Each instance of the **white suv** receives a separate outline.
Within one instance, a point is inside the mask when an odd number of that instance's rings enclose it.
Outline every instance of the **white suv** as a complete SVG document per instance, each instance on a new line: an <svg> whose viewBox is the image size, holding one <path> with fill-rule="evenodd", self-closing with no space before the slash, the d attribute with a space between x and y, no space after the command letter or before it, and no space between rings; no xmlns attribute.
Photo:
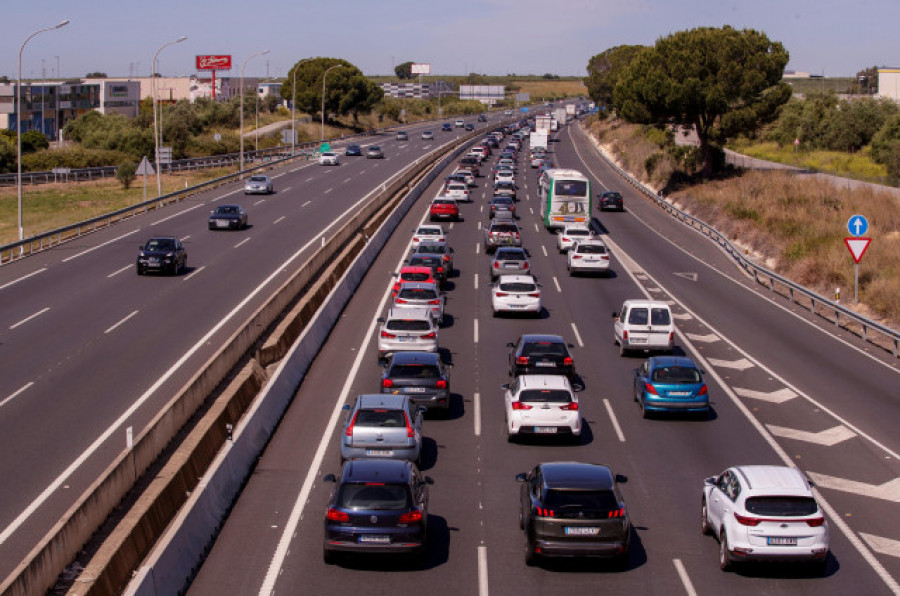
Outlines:
<svg viewBox="0 0 900 596"><path fill-rule="evenodd" d="M438 348L438 326L432 315L432 309L424 307L416 308L390 308L386 318L379 318L378 322L382 323L378 339L378 358L381 362L390 355L400 351L437 352Z"/></svg>
<svg viewBox="0 0 900 596"><path fill-rule="evenodd" d="M613 312L614 324L614 341L619 347L620 355L624 356L629 352L635 350L658 350L666 352L672 352L674 345L674 333L675 329L670 308L666 302L641 299L632 299L624 302L619 312Z"/></svg>
<svg viewBox="0 0 900 596"><path fill-rule="evenodd" d="M811 563L821 572L825 571L829 549L829 527L812 491L812 485L798 469L784 466L753 465L731 467L719 475L705 479L702 492L701 513L701 529L704 534L714 534L719 540L719 565L724 572L732 569L735 563L746 561L777 561L792 560Z"/></svg>
<svg viewBox="0 0 900 596"><path fill-rule="evenodd" d="M526 375L518 375L511 383L500 386L505 390L504 400L508 441L512 441L521 434L561 436L579 440L582 428L582 420L580 414L578 400L566 376L558 375Z"/></svg>

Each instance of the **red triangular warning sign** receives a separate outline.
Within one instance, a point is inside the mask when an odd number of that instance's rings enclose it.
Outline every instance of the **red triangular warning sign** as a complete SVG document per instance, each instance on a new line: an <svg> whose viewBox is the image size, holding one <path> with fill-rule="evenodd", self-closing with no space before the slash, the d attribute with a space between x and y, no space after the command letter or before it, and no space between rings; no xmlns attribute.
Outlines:
<svg viewBox="0 0 900 596"><path fill-rule="evenodd" d="M869 246L871 242L871 238L850 237L852 238L844 238L844 241L853 258L855 263L858 264Z"/></svg>

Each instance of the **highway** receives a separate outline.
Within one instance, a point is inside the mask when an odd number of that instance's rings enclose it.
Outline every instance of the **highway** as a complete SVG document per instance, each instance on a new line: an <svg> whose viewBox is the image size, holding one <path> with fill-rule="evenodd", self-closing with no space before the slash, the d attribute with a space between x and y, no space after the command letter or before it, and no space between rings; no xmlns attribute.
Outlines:
<svg viewBox="0 0 900 596"><path fill-rule="evenodd" d="M396 270L436 188L426 193L382 252L313 365L189 590L193 594L386 594L425 588L432 594L534 594L581 593L702 594L888 594L900 592L900 524L896 506L900 500L900 440L894 428L900 409L893 387L898 381L896 361L854 337L772 296L744 276L713 243L668 217L615 177L575 125L569 125L553 145L557 165L579 169L592 178L595 193L608 187L624 194L627 212L596 214L594 224L613 251L613 276L569 278L553 237L538 223L535 172L520 165L518 209L524 240L543 290L544 316L539 319L493 318L490 307L488 261L480 244L488 195L485 179L448 234L457 270L448 291L447 320L439 338L445 359L451 363L452 410L448 419L426 419L423 470L436 481L430 489L428 563L422 571L385 558L355 558L329 568L322 560L322 522L331 485L320 480L325 473L338 473L340 407L358 394L378 391L380 377L373 332L389 298L390 273ZM700 533L699 510L702 480L736 464L795 464L814 480L831 528L831 553L824 578L787 566L753 567L725 574L717 566L717 541ZM622 572L600 562L567 561L529 569L524 562L524 537L518 526L518 486L514 477L539 462L559 459L606 463L629 480L622 487L634 528L628 568ZM666 417L644 421L631 397L631 375L642 357L620 357L612 341L612 315L625 299L646 296L670 301L678 323L677 349L695 358L705 371L715 413L706 421ZM578 395L587 428L580 445L539 442L507 443L500 385L508 381L505 345L525 332L559 333L570 342L584 390Z"/></svg>
<svg viewBox="0 0 900 596"><path fill-rule="evenodd" d="M323 167L298 160L271 171L277 191L271 195L242 195L243 183L230 183L0 268L0 379L0 479L0 576L5 577L91 483L126 446L126 429L131 427L135 437L235 329L311 255L323 236L329 237L371 191L420 156L461 133L439 132L440 122L409 126L409 141L397 141L392 133L362 139L361 145L382 144L385 160L343 156L344 142L339 143L341 166ZM178 236L188 249L188 271L173 277L134 274L138 246L155 235ZM249 213L249 229L242 231L208 231L207 218L214 206L231 202L243 205ZM425 129L436 132L433 142L419 139Z"/></svg>

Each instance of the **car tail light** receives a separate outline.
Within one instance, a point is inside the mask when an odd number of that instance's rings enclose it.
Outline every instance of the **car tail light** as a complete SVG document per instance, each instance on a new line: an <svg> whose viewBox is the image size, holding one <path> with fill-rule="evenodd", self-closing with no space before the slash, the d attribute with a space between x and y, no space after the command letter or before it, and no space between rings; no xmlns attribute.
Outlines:
<svg viewBox="0 0 900 596"><path fill-rule="evenodd" d="M417 237L413 237L413 243L419 243L420 241L421 240Z"/></svg>
<svg viewBox="0 0 900 596"><path fill-rule="evenodd" d="M607 255L602 255L601 258L601 260L609 261L609 256Z"/></svg>
<svg viewBox="0 0 900 596"><path fill-rule="evenodd" d="M524 269L528 269L529 267L529 263L526 261L525 261L522 268Z"/></svg>
<svg viewBox="0 0 900 596"><path fill-rule="evenodd" d="M529 358L526 356L520 356L516 358L516 364L521 365L527 365L529 362Z"/></svg>
<svg viewBox="0 0 900 596"><path fill-rule="evenodd" d="M610 511L608 514L609 519L610 518L620 518L625 516L625 507L618 508L620 509Z"/></svg>
<svg viewBox="0 0 900 596"><path fill-rule="evenodd" d="M442 273L444 272L444 268L439 266L438 268L437 266L437 271L438 273Z"/></svg>
<svg viewBox="0 0 900 596"><path fill-rule="evenodd" d="M698 393L698 395L705 395L708 393L708 389L706 384L704 384L701 388Z"/></svg>
<svg viewBox="0 0 900 596"><path fill-rule="evenodd" d="M404 416L406 424L407 433L407 437L410 438L414 438L415 436L415 432L411 425L409 420L409 416L404 412Z"/></svg>
<svg viewBox="0 0 900 596"><path fill-rule="evenodd" d="M743 516L735 512L734 515L735 519L742 525L749 526L753 527L758 525L762 520L758 518Z"/></svg>
<svg viewBox="0 0 900 596"><path fill-rule="evenodd" d="M407 302L407 300L400 298L396 298L395 302L398 304L406 304Z"/></svg>
<svg viewBox="0 0 900 596"><path fill-rule="evenodd" d="M504 297L508 296L508 293L504 292L496 292L495 295L497 297Z"/></svg>
<svg viewBox="0 0 900 596"><path fill-rule="evenodd" d="M430 305L439 305L441 301L437 300L432 300L427 302Z"/></svg>
<svg viewBox="0 0 900 596"><path fill-rule="evenodd" d="M388 333L387 331L381 331L380 336L383 338L392 338L390 339L397 338L395 334Z"/></svg>
<svg viewBox="0 0 900 596"><path fill-rule="evenodd" d="M447 387L447 381L444 379L439 379L436 384L437 388L440 389L446 389Z"/></svg>
<svg viewBox="0 0 900 596"><path fill-rule="evenodd" d="M627 341L628 339L628 332L627 330L623 330L623 340Z"/></svg>
<svg viewBox="0 0 900 596"><path fill-rule="evenodd" d="M566 366L572 366L573 364L573 359L570 357L564 357L563 361L563 365Z"/></svg>
<svg viewBox="0 0 900 596"><path fill-rule="evenodd" d="M539 298L540 297L540 293L529 293L528 296L531 297Z"/></svg>
<svg viewBox="0 0 900 596"><path fill-rule="evenodd" d="M513 410L528 410L532 409L533 406L525 404L519 401L515 401L511 403L511 406Z"/></svg>
<svg viewBox="0 0 900 596"><path fill-rule="evenodd" d="M824 517L819 517L817 518L813 518L805 520L808 526L813 527L819 527L823 525L825 521Z"/></svg>
<svg viewBox="0 0 900 596"><path fill-rule="evenodd" d="M535 515L542 517L554 517L554 511L549 509L543 508L537 507L539 508L535 508Z"/></svg>
<svg viewBox="0 0 900 596"><path fill-rule="evenodd" d="M430 332L430 333L420 336L421 339L434 339L436 336L435 332Z"/></svg>
<svg viewBox="0 0 900 596"><path fill-rule="evenodd" d="M329 508L326 515L327 519L331 521L342 522L350 522L349 516L346 512L339 511L334 508Z"/></svg>
<svg viewBox="0 0 900 596"><path fill-rule="evenodd" d="M657 395L658 395L657 391L654 386L650 383L645 383L645 390L648 394Z"/></svg>
<svg viewBox="0 0 900 596"><path fill-rule="evenodd" d="M519 239L520 237L520 233L518 232L514 232L514 235L516 239Z"/></svg>
<svg viewBox="0 0 900 596"><path fill-rule="evenodd" d="M358 411L357 411L347 428L345 432L345 436L352 437L353 433L353 429L355 424L356 418L358 415Z"/></svg>
<svg viewBox="0 0 900 596"><path fill-rule="evenodd" d="M669 337L669 342L674 341L674 332L670 332Z"/></svg>
<svg viewBox="0 0 900 596"><path fill-rule="evenodd" d="M444 261L446 262L450 260L450 256L448 255L444 255L443 258Z"/></svg>
<svg viewBox="0 0 900 596"><path fill-rule="evenodd" d="M494 269L499 268L499 262L495 261L493 264Z"/></svg>
<svg viewBox="0 0 900 596"><path fill-rule="evenodd" d="M561 411L562 410L571 411L578 411L579 407L577 402L573 402L564 406L560 406Z"/></svg>
<svg viewBox="0 0 900 596"><path fill-rule="evenodd" d="M417 509L412 511L404 513L399 517L399 523L412 523L422 521L423 517L423 513Z"/></svg>
<svg viewBox="0 0 900 596"><path fill-rule="evenodd" d="M570 238L566 237L562 237L562 239L560 239L564 242L570 242L571 240Z"/></svg>
<svg viewBox="0 0 900 596"><path fill-rule="evenodd" d="M382 387L385 388L389 388L393 387L393 381L390 379L386 378L382 380Z"/></svg>
<svg viewBox="0 0 900 596"><path fill-rule="evenodd" d="M580 255L575 254L572 258L573 258L573 260L581 259L584 258Z"/></svg>

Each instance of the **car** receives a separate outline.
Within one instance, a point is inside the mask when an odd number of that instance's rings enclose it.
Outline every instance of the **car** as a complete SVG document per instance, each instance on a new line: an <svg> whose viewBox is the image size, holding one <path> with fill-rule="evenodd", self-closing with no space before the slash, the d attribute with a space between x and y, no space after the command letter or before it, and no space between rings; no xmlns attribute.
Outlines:
<svg viewBox="0 0 900 596"><path fill-rule="evenodd" d="M447 182L444 186L442 194L445 198L451 198L458 202L471 202L470 193L467 183L461 182Z"/></svg>
<svg viewBox="0 0 900 596"><path fill-rule="evenodd" d="M239 205L221 205L212 210L208 220L208 227L211 230L224 229L245 229L248 224L248 216L245 210Z"/></svg>
<svg viewBox="0 0 900 596"><path fill-rule="evenodd" d="M527 374L515 378L512 382L501 385L504 392L505 419L507 439L511 442L521 435L563 436L577 440L581 436L582 424L577 397L566 377L557 375Z"/></svg>
<svg viewBox="0 0 900 596"><path fill-rule="evenodd" d="M471 156L467 155L460 159L459 166L470 170L473 176L477 177L480 176L480 159L475 156Z"/></svg>
<svg viewBox="0 0 900 596"><path fill-rule="evenodd" d="M603 191L598 198L598 207L601 211L606 210L611 210L624 211L624 204L622 196L619 192L611 191Z"/></svg>
<svg viewBox="0 0 900 596"><path fill-rule="evenodd" d="M457 168L452 174L447 177L447 182L451 181L462 182L469 188L477 186L477 182L474 176L470 170L463 168Z"/></svg>
<svg viewBox="0 0 900 596"><path fill-rule="evenodd" d="M274 191L273 183L270 177L266 175L251 175L248 179L244 187L244 194L272 194Z"/></svg>
<svg viewBox="0 0 900 596"><path fill-rule="evenodd" d="M732 570L738 563L753 561L772 561L809 563L821 574L826 570L830 539L829 526L813 492L813 486L800 470L794 467L771 465L743 465L730 467L719 475L706 478L702 487L700 516L701 530L704 534L711 534L719 540L719 567L724 571Z"/></svg>
<svg viewBox="0 0 900 596"><path fill-rule="evenodd" d="M396 140L401 141L405 141L409 140L408 133L404 131L398 131L396 134Z"/></svg>
<svg viewBox="0 0 900 596"><path fill-rule="evenodd" d="M500 275L491 287L491 296L493 313L495 317L502 313L526 313L539 316L541 312L541 289L534 277L530 275Z"/></svg>
<svg viewBox="0 0 900 596"><path fill-rule="evenodd" d="M498 161L498 170L502 166L508 166L509 169L515 173L517 169L517 166L514 157L501 157Z"/></svg>
<svg viewBox="0 0 900 596"><path fill-rule="evenodd" d="M414 406L407 396L376 394L358 395L352 406L348 404L343 408L346 413L341 436L340 459L342 466L347 459L368 458L383 458L413 461L418 465L421 453L423 416L425 409Z"/></svg>
<svg viewBox="0 0 900 596"><path fill-rule="evenodd" d="M424 140L433 140L434 136L432 131L423 131L421 134L421 139Z"/></svg>
<svg viewBox="0 0 900 596"><path fill-rule="evenodd" d="M604 242L596 238L591 239L585 239L577 241L574 245L567 253L567 269L571 275L582 273L599 273L605 275L609 273L610 263L609 253Z"/></svg>
<svg viewBox="0 0 900 596"><path fill-rule="evenodd" d="M455 122L455 127L460 128L464 127L464 121L460 119L457 119Z"/></svg>
<svg viewBox="0 0 900 596"><path fill-rule="evenodd" d="M591 228L583 224L576 225L574 224L564 225L561 231L557 235L557 248L560 253L566 253L577 241L589 239L592 239L596 236Z"/></svg>
<svg viewBox="0 0 900 596"><path fill-rule="evenodd" d="M630 550L632 526L619 484L627 481L626 476L614 474L608 466L600 464L566 461L540 463L528 473L517 474L516 480L521 483L520 496L520 527L524 530L526 538L525 565L535 565L544 557L608 557L623 568L627 567Z"/></svg>
<svg viewBox="0 0 900 596"><path fill-rule="evenodd" d="M345 156L362 156L362 149L360 145L356 144L349 144L345 149Z"/></svg>
<svg viewBox="0 0 900 596"><path fill-rule="evenodd" d="M514 182L506 180L501 180L495 183L493 191L494 197L508 197L513 201L517 200L517 189Z"/></svg>
<svg viewBox="0 0 900 596"><path fill-rule="evenodd" d="M399 273L396 274L396 280L392 287L392 297L396 297L396 295L399 290L401 284L405 282L415 282L436 283L437 279L434 277L434 273L431 267L422 265L417 265L407 264L402 267Z"/></svg>
<svg viewBox="0 0 900 596"><path fill-rule="evenodd" d="M411 249L414 253L418 246L423 240L430 241L446 241L446 236L442 226L439 224L422 224L415 230L411 243Z"/></svg>
<svg viewBox="0 0 900 596"><path fill-rule="evenodd" d="M514 220L516 216L516 210L515 201L510 197L506 195L497 196L495 195L492 199L489 205L489 212L493 217L497 212L505 211L512 214Z"/></svg>
<svg viewBox="0 0 900 596"><path fill-rule="evenodd" d="M504 113L504 115L508 116L512 115L512 111L510 110L505 110Z"/></svg>
<svg viewBox="0 0 900 596"><path fill-rule="evenodd" d="M454 130L453 129L452 125L449 123L443 123L441 129L441 130L445 132L450 131Z"/></svg>
<svg viewBox="0 0 900 596"><path fill-rule="evenodd" d="M339 478L332 474L324 475L323 481L335 484L327 505L324 523L323 560L327 564L334 564L341 553L390 553L412 556L417 565L422 566L426 559L428 515L428 486L434 483L430 477L423 477L413 462L385 459L357 459L348 461L344 464Z"/></svg>
<svg viewBox="0 0 900 596"><path fill-rule="evenodd" d="M667 352L672 352L674 345L674 334L675 328L670 307L666 302L641 299L631 299L625 301L619 311L612 313L614 320L614 343L619 346L620 356L625 356L630 352L636 350L657 350Z"/></svg>
<svg viewBox="0 0 900 596"><path fill-rule="evenodd" d="M502 182L515 185L515 174L514 170L507 166L498 166L494 174L494 185L498 184Z"/></svg>
<svg viewBox="0 0 900 596"><path fill-rule="evenodd" d="M398 311L407 308L425 308L430 310L433 318L438 325L443 324L445 298L437 283L431 282L402 282L394 298L393 309Z"/></svg>
<svg viewBox="0 0 900 596"><path fill-rule="evenodd" d="M444 364L437 353L425 352L396 352L384 366L381 383L381 393L408 395L415 405L425 406L430 410L449 411L450 401L449 366Z"/></svg>
<svg viewBox="0 0 900 596"><path fill-rule="evenodd" d="M382 148L378 145L370 145L366 151L366 159L384 159L384 154Z"/></svg>
<svg viewBox="0 0 900 596"><path fill-rule="evenodd" d="M169 273L175 276L186 268L187 253L182 243L176 237L156 237L150 239L143 245L139 246L139 252L136 263L136 271L139 276L149 272Z"/></svg>
<svg viewBox="0 0 900 596"><path fill-rule="evenodd" d="M448 276L448 269L445 265L442 256L434 254L413 253L411 257L407 260L407 266L414 267L423 267L428 269L431 273L432 279L438 282L439 287L445 287Z"/></svg>
<svg viewBox="0 0 900 596"><path fill-rule="evenodd" d="M471 148L466 155L473 155L480 158L481 161L483 162L489 155L487 148L479 145Z"/></svg>
<svg viewBox="0 0 900 596"><path fill-rule="evenodd" d="M494 220L485 228L484 239L485 252L489 254L493 253L498 247L507 246L521 247L522 243L520 230L517 224L511 220Z"/></svg>
<svg viewBox="0 0 900 596"><path fill-rule="evenodd" d="M437 255L441 257L446 268L448 275L452 273L454 269L453 258L453 249L445 241L431 240L420 242L415 254L428 254Z"/></svg>
<svg viewBox="0 0 900 596"><path fill-rule="evenodd" d="M643 417L648 418L651 414L659 412L677 412L698 414L706 418L710 410L708 389L703 380L703 373L691 358L682 356L654 356L649 358L639 367L634 369L633 386L633 399L640 405Z"/></svg>
<svg viewBox="0 0 900 596"><path fill-rule="evenodd" d="M520 247L498 247L495 252L490 264L490 275L492 280L502 275L531 274L531 266L527 255L524 249Z"/></svg>
<svg viewBox="0 0 900 596"><path fill-rule="evenodd" d="M467 131L474 131L474 125L471 123L467 123L464 125L464 129Z"/></svg>
<svg viewBox="0 0 900 596"><path fill-rule="evenodd" d="M459 221L459 209L456 200L448 197L439 196L432 200L429 210L429 217L431 221L442 219L448 219L454 221Z"/></svg>
<svg viewBox="0 0 900 596"><path fill-rule="evenodd" d="M480 122L487 122L488 120L485 114L479 114L477 117L477 121Z"/></svg>
<svg viewBox="0 0 900 596"><path fill-rule="evenodd" d="M550 334L524 334L514 343L508 343L509 352L508 359L509 366L508 371L510 376L516 377L525 374L555 374L573 378L575 374L575 367L574 360L569 352L568 346L562 336Z"/></svg>
<svg viewBox="0 0 900 596"><path fill-rule="evenodd" d="M546 158L544 152L535 152L531 157L529 163L531 168L534 169L539 168Z"/></svg>
<svg viewBox="0 0 900 596"><path fill-rule="evenodd" d="M318 160L318 165L329 166L338 166L340 161L339 156L336 152L327 151L320 153Z"/></svg>
<svg viewBox="0 0 900 596"><path fill-rule="evenodd" d="M426 352L436 352L438 348L438 326L432 315L431 309L427 307L393 308L388 309L386 317L377 319L381 324L377 344L378 361L381 362L390 355L403 351Z"/></svg>

